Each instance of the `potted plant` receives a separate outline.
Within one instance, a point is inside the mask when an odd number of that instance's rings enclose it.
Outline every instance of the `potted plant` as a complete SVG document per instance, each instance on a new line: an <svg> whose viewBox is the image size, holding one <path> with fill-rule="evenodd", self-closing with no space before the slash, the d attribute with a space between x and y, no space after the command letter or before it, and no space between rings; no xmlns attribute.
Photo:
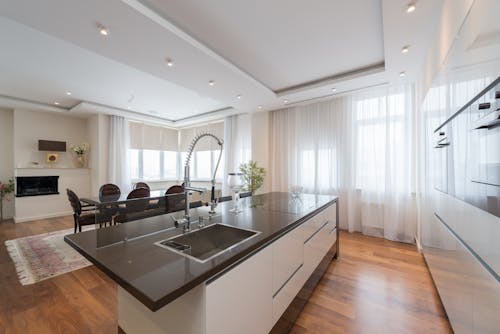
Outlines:
<svg viewBox="0 0 500 334"><path fill-rule="evenodd" d="M13 178L10 178L7 183L2 183L0 180L0 221L3 221L3 202L4 200L9 194L14 192L15 187Z"/></svg>
<svg viewBox="0 0 500 334"><path fill-rule="evenodd" d="M79 145L71 145L70 148L75 155L76 155L74 161L75 167L81 168L86 166L86 155L90 148L90 145L87 143L83 143Z"/></svg>
<svg viewBox="0 0 500 334"><path fill-rule="evenodd" d="M250 160L249 162L241 164L239 170L243 174L243 178L245 183L244 191L252 192L252 196L263 184L266 173L264 168L258 166L256 161Z"/></svg>

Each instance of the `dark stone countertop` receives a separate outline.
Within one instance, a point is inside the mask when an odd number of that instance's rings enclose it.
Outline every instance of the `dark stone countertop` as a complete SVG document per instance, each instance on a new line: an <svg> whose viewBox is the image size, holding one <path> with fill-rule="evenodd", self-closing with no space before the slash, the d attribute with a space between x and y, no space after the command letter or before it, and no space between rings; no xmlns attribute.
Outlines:
<svg viewBox="0 0 500 334"><path fill-rule="evenodd" d="M198 285L219 275L272 242L310 217L318 210L328 206L337 200L337 196L313 195L303 194L297 199L286 193L275 192L241 199L240 204L244 211L236 215L228 211L232 208L232 202L219 203L217 216L212 219L212 223L220 223L257 231L261 233L206 262L201 263L154 244L156 242L181 234L183 229L174 227L172 216L182 216L183 212L158 216L114 226L65 236L64 240L150 309L156 311ZM194 220L199 215L208 216L208 207L202 207L190 210ZM196 229L195 223L192 230Z"/></svg>

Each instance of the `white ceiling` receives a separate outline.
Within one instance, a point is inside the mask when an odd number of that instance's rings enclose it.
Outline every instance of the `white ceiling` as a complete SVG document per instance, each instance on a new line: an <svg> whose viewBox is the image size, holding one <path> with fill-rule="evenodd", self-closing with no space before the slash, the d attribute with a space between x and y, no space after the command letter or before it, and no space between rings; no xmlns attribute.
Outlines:
<svg viewBox="0 0 500 334"><path fill-rule="evenodd" d="M218 0L216 7L212 1L189 0L144 0L144 2L198 40L204 41L208 46L274 91L280 91L312 81L371 66L384 64L382 9L380 0L322 1L255 0L249 1Z"/></svg>
<svg viewBox="0 0 500 334"><path fill-rule="evenodd" d="M483 0L479 1L475 1L470 10L445 60L445 65L449 71L459 69L473 65L484 64L489 62L493 62L500 59L500 20L498 20L498 14L500 11L500 1L496 0Z"/></svg>
<svg viewBox="0 0 500 334"><path fill-rule="evenodd" d="M9 97L50 104L58 101L63 109L74 113L106 110L123 114L131 111L138 115L147 115L169 120L180 120L195 116L200 121L207 112L212 118L232 113L255 112L260 104L263 110L281 108L285 98L291 103L332 95L332 87L338 88L336 94L365 87L414 79L418 73L443 0L421 0L417 2L417 10L410 15L405 12L407 2L402 0L306 1L222 0L216 2L187 0L182 1L136 0L37 0L0 0L0 44L2 48L0 55L0 106L6 106ZM100 36L97 27L99 23L110 29L109 37ZM400 47L411 44L410 52L402 56ZM173 59L174 67L165 66L165 58ZM408 75L401 80L399 71L406 71ZM215 80L215 87L208 86L208 80ZM72 96L64 95L71 90Z"/></svg>

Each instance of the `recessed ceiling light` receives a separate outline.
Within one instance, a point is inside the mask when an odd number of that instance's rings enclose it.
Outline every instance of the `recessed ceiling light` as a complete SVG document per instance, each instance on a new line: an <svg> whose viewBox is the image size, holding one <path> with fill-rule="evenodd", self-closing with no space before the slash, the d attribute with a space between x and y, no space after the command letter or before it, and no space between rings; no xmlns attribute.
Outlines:
<svg viewBox="0 0 500 334"><path fill-rule="evenodd" d="M284 99L283 102L285 104L287 104L289 101L286 99Z"/></svg>
<svg viewBox="0 0 500 334"><path fill-rule="evenodd" d="M98 29L100 34L104 36L108 36L109 35L109 31L105 26L98 24Z"/></svg>
<svg viewBox="0 0 500 334"><path fill-rule="evenodd" d="M236 96L237 99L241 99L242 98L242 94L241 96L240 94Z"/></svg>
<svg viewBox="0 0 500 334"><path fill-rule="evenodd" d="M173 67L174 63L172 59L168 58L167 57L166 62L167 66L169 67Z"/></svg>
<svg viewBox="0 0 500 334"><path fill-rule="evenodd" d="M259 105L258 108L260 110L263 108L262 105Z"/></svg>
<svg viewBox="0 0 500 334"><path fill-rule="evenodd" d="M401 53L404 54L408 53L409 51L410 46L408 45L404 46L401 50Z"/></svg>
<svg viewBox="0 0 500 334"><path fill-rule="evenodd" d="M72 93L68 91L67 93L66 91L66 95L71 96L72 94Z"/></svg>
<svg viewBox="0 0 500 334"><path fill-rule="evenodd" d="M415 11L416 8L415 3L410 3L409 5L408 3L407 10L406 8L407 13L411 13Z"/></svg>
<svg viewBox="0 0 500 334"><path fill-rule="evenodd" d="M332 92L336 92L338 90L336 88L332 88L331 90Z"/></svg>
<svg viewBox="0 0 500 334"><path fill-rule="evenodd" d="M405 77L406 74L405 71L401 71L399 74L400 77Z"/></svg>
<svg viewBox="0 0 500 334"><path fill-rule="evenodd" d="M54 105L59 105L60 103L56 101L55 100Z"/></svg>
<svg viewBox="0 0 500 334"><path fill-rule="evenodd" d="M215 85L215 81L211 80L208 82L209 86L214 86Z"/></svg>
<svg viewBox="0 0 500 334"><path fill-rule="evenodd" d="M131 108L131 106L127 106L127 109L130 110Z"/></svg>

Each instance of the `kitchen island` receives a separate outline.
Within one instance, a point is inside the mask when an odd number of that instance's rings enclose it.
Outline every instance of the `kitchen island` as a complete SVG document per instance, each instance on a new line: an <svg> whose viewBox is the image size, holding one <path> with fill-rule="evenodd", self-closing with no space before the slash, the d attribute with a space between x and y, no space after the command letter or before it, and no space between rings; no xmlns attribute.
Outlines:
<svg viewBox="0 0 500 334"><path fill-rule="evenodd" d="M157 216L111 227L66 236L65 240L73 247L118 283L118 302L119 326L125 333L235 333L262 333L285 330L298 314L305 301L333 257L338 255L338 220L337 197L305 194L295 197L287 193L270 193L241 199L242 212L235 214L228 211L232 208L232 202L220 203L217 214L208 221L206 225L220 224L257 232L251 237L204 261L200 261L167 248L158 246L158 242L183 234L181 228L175 228L172 217L179 217L182 213ZM208 208L202 207L191 211L193 217L200 216L208 217ZM193 232L199 230L196 224L192 224Z"/></svg>

